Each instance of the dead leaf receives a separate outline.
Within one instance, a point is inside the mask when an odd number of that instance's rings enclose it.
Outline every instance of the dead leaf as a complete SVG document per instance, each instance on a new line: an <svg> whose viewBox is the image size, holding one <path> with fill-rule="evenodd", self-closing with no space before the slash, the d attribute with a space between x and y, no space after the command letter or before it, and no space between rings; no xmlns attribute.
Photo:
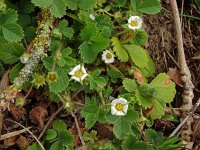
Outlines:
<svg viewBox="0 0 200 150"><path fill-rule="evenodd" d="M17 139L19 136L17 135L18 136L14 136L4 140L4 144L5 148L7 148L11 146L15 145L15 143Z"/></svg>
<svg viewBox="0 0 200 150"><path fill-rule="evenodd" d="M21 150L26 150L29 145L28 141L24 136L20 135L20 136L16 141L16 143L20 149Z"/></svg>
<svg viewBox="0 0 200 150"><path fill-rule="evenodd" d="M134 72L134 77L136 80L138 84L142 84L146 81L145 80L143 76L142 73L139 69L135 69Z"/></svg>
<svg viewBox="0 0 200 150"><path fill-rule="evenodd" d="M10 107L10 112L13 118L17 121L18 121L23 117L25 113L25 109L21 107L18 107L13 104L10 104L9 109Z"/></svg>
<svg viewBox="0 0 200 150"><path fill-rule="evenodd" d="M46 109L40 106L36 106L38 107L35 107L30 111L29 116L33 123L34 122L36 124L38 124L38 126L41 130L44 126L44 122L48 112L47 111Z"/></svg>
<svg viewBox="0 0 200 150"><path fill-rule="evenodd" d="M171 80L172 79L177 85L182 86L183 86L183 82L181 80L181 76L180 71L176 68L169 68L169 69L168 73L167 73Z"/></svg>

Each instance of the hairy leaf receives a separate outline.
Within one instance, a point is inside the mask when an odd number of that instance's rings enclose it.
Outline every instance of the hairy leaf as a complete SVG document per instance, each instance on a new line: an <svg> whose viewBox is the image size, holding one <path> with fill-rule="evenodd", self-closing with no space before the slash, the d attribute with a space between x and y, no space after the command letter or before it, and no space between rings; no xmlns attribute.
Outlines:
<svg viewBox="0 0 200 150"><path fill-rule="evenodd" d="M136 88L137 90L137 85L134 79L130 79L126 78L123 80L123 87L129 92L135 92Z"/></svg>
<svg viewBox="0 0 200 150"><path fill-rule="evenodd" d="M138 4L137 9L138 11L148 14L154 14L160 12L161 7L160 0L144 0L143 2Z"/></svg>

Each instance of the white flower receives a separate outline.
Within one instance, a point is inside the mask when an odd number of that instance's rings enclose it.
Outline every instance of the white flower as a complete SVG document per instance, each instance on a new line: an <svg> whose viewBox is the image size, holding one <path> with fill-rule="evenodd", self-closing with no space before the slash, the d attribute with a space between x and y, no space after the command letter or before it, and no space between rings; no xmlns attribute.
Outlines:
<svg viewBox="0 0 200 150"><path fill-rule="evenodd" d="M128 108L128 104L126 99L122 98L117 98L119 99L114 99L111 103L111 114L113 115L122 116L126 115Z"/></svg>
<svg viewBox="0 0 200 150"><path fill-rule="evenodd" d="M95 20L95 16L93 14L89 14L90 19L94 21Z"/></svg>
<svg viewBox="0 0 200 150"><path fill-rule="evenodd" d="M128 20L128 27L133 30L138 29L140 29L142 26L143 21L141 17L137 16L131 16Z"/></svg>
<svg viewBox="0 0 200 150"><path fill-rule="evenodd" d="M85 69L84 66L78 65L76 67L75 66L71 72L69 72L69 76L70 75L73 77L71 78L77 81L80 82L84 80L84 78L88 76L88 74L87 74Z"/></svg>
<svg viewBox="0 0 200 150"><path fill-rule="evenodd" d="M104 63L113 63L114 61L114 55L111 51L107 50L105 50L104 52L103 50L102 59L103 60L106 62Z"/></svg>

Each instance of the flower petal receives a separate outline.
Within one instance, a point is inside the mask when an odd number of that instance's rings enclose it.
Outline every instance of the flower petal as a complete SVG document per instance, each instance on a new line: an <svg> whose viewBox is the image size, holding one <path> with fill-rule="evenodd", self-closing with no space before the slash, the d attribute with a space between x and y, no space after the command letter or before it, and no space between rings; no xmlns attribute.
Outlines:
<svg viewBox="0 0 200 150"><path fill-rule="evenodd" d="M111 114L114 115L118 112L117 111L114 106L111 106Z"/></svg>
<svg viewBox="0 0 200 150"><path fill-rule="evenodd" d="M116 111L118 112L114 115L120 116L124 116L125 115L124 112L120 111Z"/></svg>
<svg viewBox="0 0 200 150"><path fill-rule="evenodd" d="M86 73L82 75L81 80L82 82L84 79L85 78L89 75Z"/></svg>
<svg viewBox="0 0 200 150"><path fill-rule="evenodd" d="M71 78L79 82L81 81L81 79L74 76L71 77Z"/></svg>

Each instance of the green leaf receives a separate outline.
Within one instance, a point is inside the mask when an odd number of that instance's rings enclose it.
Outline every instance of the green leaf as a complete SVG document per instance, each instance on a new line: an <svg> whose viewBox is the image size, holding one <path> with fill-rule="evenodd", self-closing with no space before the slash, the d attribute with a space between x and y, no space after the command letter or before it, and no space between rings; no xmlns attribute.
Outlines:
<svg viewBox="0 0 200 150"><path fill-rule="evenodd" d="M64 4L63 0L53 0L51 4L50 9L51 13L56 17L60 18L65 15L65 2Z"/></svg>
<svg viewBox="0 0 200 150"><path fill-rule="evenodd" d="M128 52L132 60L135 64L135 65L141 69L145 76L146 77L152 76L155 71L155 67L153 61L149 55L146 50L145 51L142 47L135 45L124 45L124 46Z"/></svg>
<svg viewBox="0 0 200 150"><path fill-rule="evenodd" d="M96 99L94 97L90 100L88 100L89 104L84 106L84 107L81 111L81 115L85 118L86 122L86 127L90 129L90 127L91 129L97 120L98 120L99 116L99 107L97 106Z"/></svg>
<svg viewBox="0 0 200 150"><path fill-rule="evenodd" d="M130 79L126 78L123 80L123 87L129 92L135 92L136 88L137 90L137 85L135 80L134 79Z"/></svg>
<svg viewBox="0 0 200 150"><path fill-rule="evenodd" d="M44 1L38 0L32 0L32 4L33 3L37 6L45 8L50 8L50 12L56 17L60 18L65 15L65 4L63 0L48 0Z"/></svg>
<svg viewBox="0 0 200 150"><path fill-rule="evenodd" d="M134 37L131 42L133 45L137 45L141 46L145 44L148 40L148 33L147 35L146 31L142 30L139 30L135 33Z"/></svg>
<svg viewBox="0 0 200 150"><path fill-rule="evenodd" d="M143 2L138 4L137 9L138 11L148 14L155 14L159 12L160 12L161 7L160 0L144 0Z"/></svg>
<svg viewBox="0 0 200 150"><path fill-rule="evenodd" d="M18 19L18 15L16 11L12 9L8 9L5 13L0 12L0 32L2 40L5 39L5 40L13 42L14 41L20 41L24 35L23 32L22 27L18 24L16 23Z"/></svg>
<svg viewBox="0 0 200 150"><path fill-rule="evenodd" d="M85 0L66 0L65 2L66 6L73 10L77 9L79 7L81 9L90 9L96 6L96 0L89 0L91 1Z"/></svg>
<svg viewBox="0 0 200 150"><path fill-rule="evenodd" d="M112 115L110 113L106 115L106 121L112 124L114 124L118 121L119 117L120 116Z"/></svg>
<svg viewBox="0 0 200 150"><path fill-rule="evenodd" d="M56 131L65 130L63 131L67 130L67 126L65 122L59 119L56 119L53 123L53 129L55 129Z"/></svg>
<svg viewBox="0 0 200 150"><path fill-rule="evenodd" d="M172 102L174 97L175 97L176 90L175 89L175 84L169 77L166 73L160 73L150 84L153 88L154 86L155 91L154 98L160 101L162 101L168 103Z"/></svg>
<svg viewBox="0 0 200 150"><path fill-rule="evenodd" d="M58 140L61 141L62 145L62 146L67 147L65 146L69 146L73 144L73 135L67 131L68 132L64 131L66 132L60 131L58 133Z"/></svg>
<svg viewBox="0 0 200 150"><path fill-rule="evenodd" d="M46 1L42 0L31 0L31 2L35 4L37 6L46 8L50 6L52 4L53 0L44 0Z"/></svg>
<svg viewBox="0 0 200 150"><path fill-rule="evenodd" d="M24 64L20 63L16 64L10 71L9 76L10 83L11 81L13 84L14 79L19 75L19 73L24 66Z"/></svg>
<svg viewBox="0 0 200 150"><path fill-rule="evenodd" d="M97 77L101 74L101 70L99 69L95 69L91 74L91 76L94 77L92 78Z"/></svg>
<svg viewBox="0 0 200 150"><path fill-rule="evenodd" d="M153 105L151 109L150 115L153 120L156 119L161 119L161 117L165 114L165 110L166 104L164 102L155 100L154 101Z"/></svg>
<svg viewBox="0 0 200 150"><path fill-rule="evenodd" d="M53 67L54 66L54 70L56 73L57 71L58 78L57 82L55 82L49 83L49 87L51 92L58 93L64 91L68 86L69 82L69 78L66 71L62 68L56 65L55 66L54 65L54 62L52 57L46 57L43 61L43 63L45 67L46 68L50 71L52 71Z"/></svg>
<svg viewBox="0 0 200 150"><path fill-rule="evenodd" d="M52 129L48 129L47 132L46 140L50 140L54 139L57 135L56 131Z"/></svg>
<svg viewBox="0 0 200 150"><path fill-rule="evenodd" d="M4 68L2 63L0 61L0 76L3 74Z"/></svg>
<svg viewBox="0 0 200 150"><path fill-rule="evenodd" d="M110 32L113 30L113 23L111 19L111 18L106 15L104 15L100 14L102 15L97 15L95 18L96 23L97 27L97 28L105 30L108 30L109 28Z"/></svg>
<svg viewBox="0 0 200 150"><path fill-rule="evenodd" d="M0 60L7 64L13 64L19 61L19 57L23 54L24 50L24 48L22 44L16 43L1 43L0 46Z"/></svg>
<svg viewBox="0 0 200 150"><path fill-rule="evenodd" d="M136 99L139 105L143 106L144 108L148 108L152 106L153 102L151 98L147 98L141 95L139 91L140 90L136 90L135 97L136 95Z"/></svg>
<svg viewBox="0 0 200 150"><path fill-rule="evenodd" d="M114 135L115 133L116 138L121 139L122 139L129 133L131 133L131 128L130 124L126 121L124 117L118 117L118 119L114 125L113 129Z"/></svg>
<svg viewBox="0 0 200 150"><path fill-rule="evenodd" d="M101 77L97 77L93 78L89 78L90 86L90 88L91 90L99 88L103 89L103 88L106 84L107 80L105 78Z"/></svg>
<svg viewBox="0 0 200 150"><path fill-rule="evenodd" d="M131 134L127 136L126 135L125 139L122 144L122 149L125 150L149 150L148 145L146 143L139 141L136 137Z"/></svg>
<svg viewBox="0 0 200 150"><path fill-rule="evenodd" d="M164 137L162 132L158 131L157 133L155 130L151 129L147 129L145 130L146 136L146 141L151 143L155 145L159 145L164 141Z"/></svg>
<svg viewBox="0 0 200 150"><path fill-rule="evenodd" d="M60 140L59 140L55 142L51 145L51 146L50 150L65 150L65 149L62 144Z"/></svg>
<svg viewBox="0 0 200 150"><path fill-rule="evenodd" d="M120 43L118 38L116 37L112 37L111 42L112 40L113 49L114 53L115 51L118 58L121 62L127 62L129 58L128 54L126 50Z"/></svg>
<svg viewBox="0 0 200 150"><path fill-rule="evenodd" d="M24 35L23 32L22 27L20 26L16 23L8 23L1 26L1 27L3 35L6 40L11 42L14 41L20 41Z"/></svg>
<svg viewBox="0 0 200 150"><path fill-rule="evenodd" d="M121 7L125 5L126 1L127 0L116 0L115 2L116 6Z"/></svg>
<svg viewBox="0 0 200 150"><path fill-rule="evenodd" d="M125 120L130 123L133 123L137 121L139 117L138 116L137 112L133 110L131 110L130 107L127 113L124 117Z"/></svg>
<svg viewBox="0 0 200 150"><path fill-rule="evenodd" d="M82 58L85 63L92 63L96 58L98 53L104 49L108 47L109 42L108 39L104 38L104 37L97 35L95 26L94 24L90 24L86 26L81 30L81 31L80 35L83 40L85 40L79 47L79 53L80 53Z"/></svg>
<svg viewBox="0 0 200 150"><path fill-rule="evenodd" d="M36 143L37 144L33 144L26 149L28 150L42 150L41 146L40 145Z"/></svg>
<svg viewBox="0 0 200 150"><path fill-rule="evenodd" d="M146 98L152 98L152 96L153 96L155 91L154 87L153 87L149 84L143 84L139 86L139 91L142 96Z"/></svg>

